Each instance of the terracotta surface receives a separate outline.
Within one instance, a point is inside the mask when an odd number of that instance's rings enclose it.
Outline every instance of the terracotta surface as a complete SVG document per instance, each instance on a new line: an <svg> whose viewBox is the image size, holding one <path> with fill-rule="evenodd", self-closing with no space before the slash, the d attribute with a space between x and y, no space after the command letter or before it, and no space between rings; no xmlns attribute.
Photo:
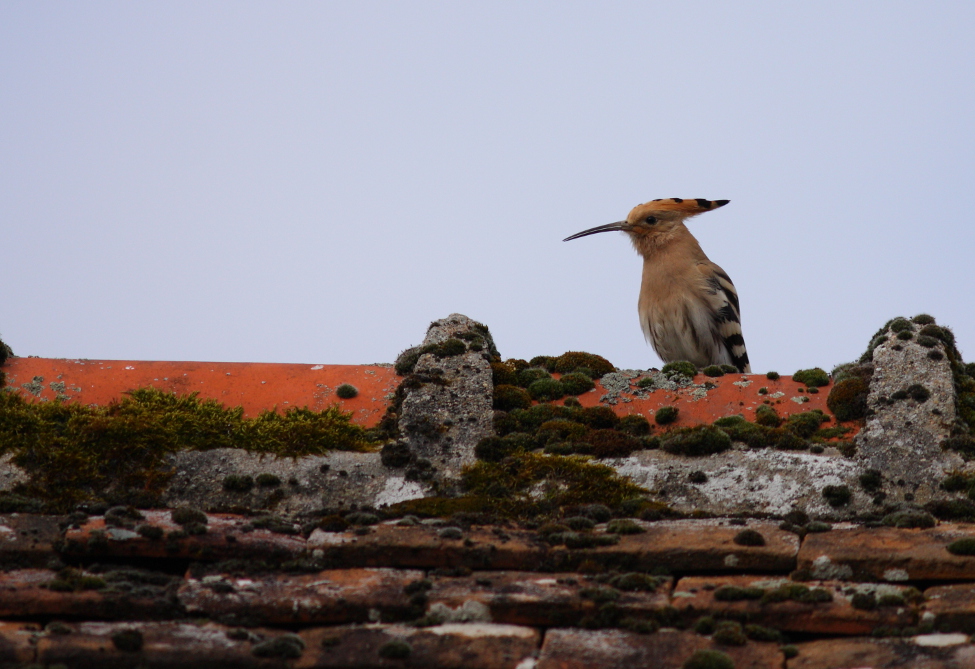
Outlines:
<svg viewBox="0 0 975 669"><path fill-rule="evenodd" d="M108 623L88 622L65 626L70 633L37 635L34 662L41 666L59 666L106 669L144 667L172 668L183 667L222 669L266 669L290 666L284 659L256 657L252 650L255 640L284 636L281 631L256 628L251 630L252 637L229 634L230 628L214 624L197 624L185 622L129 623ZM142 646L139 650L121 650L113 641L113 635L126 630L136 630L141 634Z"/></svg>
<svg viewBox="0 0 975 669"><path fill-rule="evenodd" d="M492 572L485 571L462 577L431 577L432 587L426 595L431 606L442 605L453 611L469 610L474 603L487 607L492 621L501 623L550 627L578 625L587 617L595 616L603 602L596 602L600 593L612 586L600 583L591 576L574 573ZM651 619L669 606L672 578L662 578L654 591L622 590L612 602L620 616L643 620Z"/></svg>
<svg viewBox="0 0 975 669"><path fill-rule="evenodd" d="M872 528L858 527L848 529L836 528L829 532L813 533L806 536L798 555L798 569L809 573L815 578L837 578L847 580L871 580L892 582L915 581L963 581L975 579L975 557L955 555L947 551L947 546L956 540L975 537L975 525L943 523L932 529L903 529L887 527Z"/></svg>
<svg viewBox="0 0 975 669"><path fill-rule="evenodd" d="M852 606L850 592L859 584L819 581L805 582L801 584L811 589L823 589L831 594L832 602L805 603L797 601L767 602L746 599L731 601L723 601L715 597L715 592L724 586L757 587L767 592L785 585L795 585L786 577L772 578L765 576L694 576L680 579L675 588L673 605L689 623L705 614L721 619L747 620L752 623L773 627L786 631L816 634L868 635L878 626L902 627L917 624L917 606L879 606L871 610L858 609ZM907 587L881 586L883 594L906 591Z"/></svg>
<svg viewBox="0 0 975 669"><path fill-rule="evenodd" d="M56 591L45 586L57 579L58 572L46 569L24 569L0 572L0 616L13 619L26 618L86 619L90 620L165 619L178 614L177 607L165 597L152 595L147 592L125 593L118 590L97 589L74 592ZM101 575L85 574L97 577Z"/></svg>
<svg viewBox="0 0 975 669"><path fill-rule="evenodd" d="M216 400L229 407L242 406L247 416L254 416L264 409L302 407L320 410L337 403L344 411L352 411L355 422L371 428L379 422L400 379L391 366L257 363L79 360L43 358L11 358L4 366L8 384L26 396L49 402L58 395L59 384L64 384L60 393L70 401L94 405L103 405L121 398L127 390L147 386L182 394L197 392L201 398ZM694 382L715 384L705 398L695 398L692 390L656 391L645 398L626 396L613 407L618 415L643 414L652 420L655 411L664 406L676 406L681 410L678 419L666 429L713 422L717 418L740 414L751 421L758 406L768 402L782 417L819 408L827 414L826 400L831 386L821 387L818 393L809 393L805 386L784 375L772 382L763 375L729 375L713 378L698 374ZM583 406L596 406L606 391L598 382L595 389L578 397ZM334 390L343 383L350 383L358 389L360 395L350 400L339 399ZM856 423L846 423L853 430L843 438L850 439L858 429ZM767 394L759 394L761 388L767 389Z"/></svg>
<svg viewBox="0 0 975 669"><path fill-rule="evenodd" d="M42 358L11 358L3 367L8 384L26 396L48 401L55 399L57 384L64 384L63 393L69 401L95 405L104 405L121 398L126 391L141 387L151 387L180 394L199 393L200 398L216 400L229 407L242 406L246 416L253 416L265 409L300 407L322 410L336 403L345 411L352 411L354 422L370 427L378 423L388 404L386 396L395 391L399 379L392 368L387 366L302 364L79 360ZM344 382L358 388L359 396L347 400L339 399L334 390ZM39 379L36 395L26 388L35 378Z"/></svg>
<svg viewBox="0 0 975 669"><path fill-rule="evenodd" d="M935 629L950 629L970 634L975 632L975 584L955 584L946 586L938 586L927 589L924 593L925 599L925 611L935 615Z"/></svg>
<svg viewBox="0 0 975 669"><path fill-rule="evenodd" d="M209 514L205 534L172 537L171 533L184 529L170 519L170 511L143 511L144 519L137 522L136 527L141 524L151 525L164 530L165 536L159 539L149 539L128 528L106 526L104 517L91 517L82 525L71 526L66 531L61 549L67 554L93 556L165 558L174 559L232 559L244 552L253 559L274 561L291 558L301 554L306 549L306 541L302 536L278 533L265 529L255 529L246 517L223 514Z"/></svg>
<svg viewBox="0 0 975 669"><path fill-rule="evenodd" d="M672 391L656 390L645 398L626 396L612 407L618 415L643 414L653 423L653 416L657 409L666 406L674 406L680 410L677 420L665 428L683 427L712 422L719 418L741 414L749 421L754 421L757 408L763 404L769 404L783 417L816 409L831 415L825 403L833 384L818 388L818 392L810 393L804 384L793 381L790 376L783 376L772 382L763 374L734 374L715 378L699 374L694 379L695 384L712 383L715 387L708 390L706 398L700 399L694 397L694 388ZM596 388L578 397L584 407L600 405L600 399L606 392L598 381ZM855 422L842 423L852 429L842 438L851 439L860 429ZM822 426L828 428L836 425L835 420ZM767 390L766 395L758 392L763 388ZM634 388L637 378L630 381Z"/></svg>
<svg viewBox="0 0 975 669"><path fill-rule="evenodd" d="M296 669L379 669L383 668L434 669L514 669L535 666L530 662L541 642L541 633L535 629L501 624L482 623L472 625L448 624L418 629L408 625L378 625L307 629L299 632L306 645L305 653L292 665ZM392 659L382 651L392 642L408 644L409 652L404 659Z"/></svg>
<svg viewBox="0 0 975 669"><path fill-rule="evenodd" d="M203 616L226 622L269 625L366 623L378 613L383 620L397 620L407 618L411 608L406 586L425 577L424 572L416 570L378 569L353 569L325 570L311 574L272 574L242 577L214 574L198 579L189 577L179 590L178 598L190 616Z"/></svg>
<svg viewBox="0 0 975 669"><path fill-rule="evenodd" d="M960 637L964 640L964 635L925 635L911 639L830 639L798 644L798 655L787 662L788 669L902 669L908 668L927 669L963 669L975 666L975 647L951 637Z"/></svg>
<svg viewBox="0 0 975 669"><path fill-rule="evenodd" d="M552 629L546 633L536 669L633 669L637 667L652 667L656 669L681 669L697 650L711 650L724 653L731 658L736 669L780 669L783 665L783 655L776 644L751 642L744 646L732 646L717 644L707 637L672 629L648 635L643 635L617 630Z"/></svg>

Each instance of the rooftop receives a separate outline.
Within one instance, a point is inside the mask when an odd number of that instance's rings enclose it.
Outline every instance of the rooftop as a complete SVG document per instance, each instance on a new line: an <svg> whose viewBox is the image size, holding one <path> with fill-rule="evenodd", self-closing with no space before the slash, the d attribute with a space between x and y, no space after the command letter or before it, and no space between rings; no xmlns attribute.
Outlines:
<svg viewBox="0 0 975 669"><path fill-rule="evenodd" d="M619 370L602 357L578 352L524 361L501 359L486 327L457 314L433 323L424 340L392 364L363 366L71 360L12 357L1 367L7 388L0 417L0 564L0 658L7 663L78 666L379 667L708 667L969 666L975 650L968 636L975 627L975 473L967 464L975 385L947 330L921 317L886 323L857 364L787 375L730 373L720 369Z"/></svg>

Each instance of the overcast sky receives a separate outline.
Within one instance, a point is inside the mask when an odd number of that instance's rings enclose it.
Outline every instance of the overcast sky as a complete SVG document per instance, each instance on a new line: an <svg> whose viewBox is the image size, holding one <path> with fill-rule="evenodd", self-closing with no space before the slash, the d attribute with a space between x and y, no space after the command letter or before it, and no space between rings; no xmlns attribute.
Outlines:
<svg viewBox="0 0 975 669"><path fill-rule="evenodd" d="M18 355L120 359L344 363L386 362L421 339L429 322L457 311L489 325L505 358L590 350L625 368L661 365L639 328L636 306L642 262L621 232L561 242L575 231L622 219L632 206L657 197L731 199L730 205L688 223L709 256L730 274L740 293L743 330L754 372L832 366L859 356L873 332L890 317L928 312L953 328L966 359L975 361L975 3L971 2L441 2L1 2L0 9L0 335Z"/></svg>

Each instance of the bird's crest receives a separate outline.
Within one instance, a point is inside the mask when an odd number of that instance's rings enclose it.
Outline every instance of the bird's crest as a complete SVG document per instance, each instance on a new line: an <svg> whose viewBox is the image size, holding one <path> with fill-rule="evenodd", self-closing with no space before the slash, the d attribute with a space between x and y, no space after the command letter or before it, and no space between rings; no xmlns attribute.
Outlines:
<svg viewBox="0 0 975 669"><path fill-rule="evenodd" d="M713 201L699 198L693 199L670 198L666 199L658 199L638 205L628 215L627 220L632 222L644 219L648 216L657 213L672 212L683 217L693 216L728 204L729 200L719 200Z"/></svg>

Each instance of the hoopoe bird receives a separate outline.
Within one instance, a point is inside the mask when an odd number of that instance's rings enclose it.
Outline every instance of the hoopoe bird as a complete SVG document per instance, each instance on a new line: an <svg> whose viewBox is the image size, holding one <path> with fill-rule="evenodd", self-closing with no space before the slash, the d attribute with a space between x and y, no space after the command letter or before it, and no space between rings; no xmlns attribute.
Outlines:
<svg viewBox="0 0 975 669"><path fill-rule="evenodd" d="M730 277L716 264L710 261L684 223L687 218L727 205L729 200L716 200L671 198L655 200L635 206L624 221L594 227L568 237L563 242L602 232L622 231L628 234L636 250L644 259L638 310L643 333L663 362L686 360L701 368L712 365L729 364L744 373L751 372L740 323L739 298Z"/></svg>

